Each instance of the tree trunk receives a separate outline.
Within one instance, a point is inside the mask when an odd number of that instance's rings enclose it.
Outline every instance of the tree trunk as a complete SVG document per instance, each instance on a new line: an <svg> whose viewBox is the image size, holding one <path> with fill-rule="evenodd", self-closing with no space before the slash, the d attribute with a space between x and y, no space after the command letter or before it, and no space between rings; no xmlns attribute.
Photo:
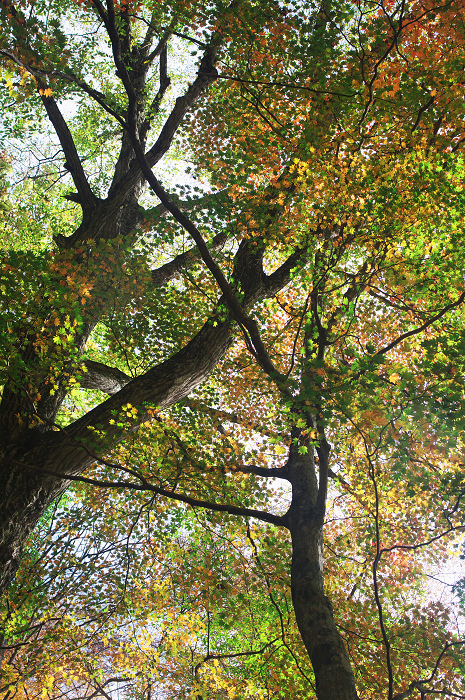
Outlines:
<svg viewBox="0 0 465 700"><path fill-rule="evenodd" d="M292 538L291 590L296 619L302 638L311 660L316 680L316 691L318 700L358 700L354 676L346 649L336 626L330 601L324 594L323 583L323 539L324 505L321 507L314 463L313 450L304 455L299 454L297 445L292 445L288 465L289 476L292 486L292 502L286 518Z"/></svg>
<svg viewBox="0 0 465 700"><path fill-rule="evenodd" d="M233 322L231 314L221 317L213 316L184 348L165 361L126 383L116 369L112 373L123 387L105 401L76 421L60 431L50 430L43 432L25 429L16 440L9 439L8 430L0 431L2 442L0 446L0 596L8 587L16 573L25 542L50 503L71 483L63 474L77 477L100 456L107 454L127 433L120 429L113 417L128 403L137 408L139 422L147 420L147 408L165 409L183 399L208 377L233 342ZM261 271L261 253L250 252L248 244L242 243L237 254L235 276L240 282L243 295L242 303L245 309L258 300L272 296L288 282L292 271L302 255L302 251L296 251L275 272L267 276ZM102 388L99 378L95 383L95 388ZM222 310L222 298L217 305Z"/></svg>
<svg viewBox="0 0 465 700"><path fill-rule="evenodd" d="M11 460L5 459L0 464L0 594L7 590L14 578L27 540L40 518L60 491L53 488L59 485L59 481L47 478L37 472L33 473L23 468Z"/></svg>
<svg viewBox="0 0 465 700"><path fill-rule="evenodd" d="M354 676L344 644L335 624L332 607L329 599L324 595L322 573L323 532L321 527L303 519L291 529L293 552L292 558L291 579L292 597L297 622L302 638L311 660L316 680L316 691L318 700L357 700Z"/></svg>
<svg viewBox="0 0 465 700"><path fill-rule="evenodd" d="M101 455L108 453L113 445L124 439L126 433L117 427L111 417L127 402L139 408L139 423L147 418L145 410L150 407L160 409L166 408L184 398L210 374L232 342L231 320L221 322L207 322L199 332L183 349L161 364L129 382L117 393L68 427L61 430L42 433L33 430L25 431L16 443L5 446L0 464L0 595L6 590L15 576L25 543L40 518L53 500L71 483L64 475L77 476ZM97 425L104 432L97 438L91 429Z"/></svg>

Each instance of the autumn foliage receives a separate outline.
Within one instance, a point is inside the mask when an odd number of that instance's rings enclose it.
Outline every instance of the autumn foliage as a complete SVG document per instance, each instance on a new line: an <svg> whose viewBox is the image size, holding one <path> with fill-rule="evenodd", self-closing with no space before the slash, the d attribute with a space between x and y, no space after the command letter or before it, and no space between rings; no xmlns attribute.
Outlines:
<svg viewBox="0 0 465 700"><path fill-rule="evenodd" d="M2 111L0 334L0 562L1 566L0 695L4 700L100 698L212 700L219 699L317 698L321 700L465 698L463 583L460 572L465 502L464 143L465 5L461 2L243 2L71 0L0 0L0 63Z"/></svg>

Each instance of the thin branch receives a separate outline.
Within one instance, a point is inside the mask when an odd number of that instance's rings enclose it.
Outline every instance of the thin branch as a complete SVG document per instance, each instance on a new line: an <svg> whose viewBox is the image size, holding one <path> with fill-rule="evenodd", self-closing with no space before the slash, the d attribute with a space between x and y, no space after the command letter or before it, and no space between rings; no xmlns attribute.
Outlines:
<svg viewBox="0 0 465 700"><path fill-rule="evenodd" d="M407 338L422 332L436 321L443 317L447 313L451 310L461 305L465 299L465 292L463 292L457 301L450 304L443 308L443 309L420 326L399 336L398 338L377 352L378 355L386 353Z"/></svg>
<svg viewBox="0 0 465 700"><path fill-rule="evenodd" d="M268 593L270 600L278 615L280 621L281 635L281 640L283 645L291 655L295 663L298 670L305 679L311 684L311 680L305 673L301 667L298 659L286 640L283 615L279 606L274 597L272 592L273 588L269 577L261 561L256 543L252 536L250 528L250 523L247 523L247 527L246 534L252 546L254 554L253 555L257 563L257 567L260 571L264 578L267 586Z"/></svg>
<svg viewBox="0 0 465 700"><path fill-rule="evenodd" d="M237 77L232 75L222 74L217 74L217 78L247 85L253 85L269 87L281 87L296 90L301 90L310 92L314 94L323 95L330 95L338 97L354 97L358 95L358 92L348 93L344 93L327 90L319 90L308 86L282 82L278 81L272 81L270 82L253 79L246 79Z"/></svg>
<svg viewBox="0 0 465 700"><path fill-rule="evenodd" d="M412 695L413 691L419 690L423 698L427 692L429 694L446 695L452 697L461 699L465 698L465 695L456 694L449 691L429 689L425 688L424 686L432 681L439 669L442 658L447 652L452 647L465 645L465 640L455 642L447 643L438 657L433 670L428 679L422 679L411 682L406 690L393 696L391 700L405 700Z"/></svg>
<svg viewBox="0 0 465 700"><path fill-rule="evenodd" d="M252 474L258 476L278 478L289 480L288 473L283 467L273 468L262 467L255 465L234 465L232 471L236 472L237 471L244 473Z"/></svg>
<svg viewBox="0 0 465 700"><path fill-rule="evenodd" d="M183 270L200 260L200 254L197 248L192 248L179 254L169 262L151 272L152 281L155 286L159 287L165 284L176 276L182 273ZM210 245L210 251L219 250L227 240L227 234L222 232L214 237Z"/></svg>
<svg viewBox="0 0 465 700"><path fill-rule="evenodd" d="M373 463L365 439L364 440L365 450L369 465L369 474L373 484L375 499L375 511L374 518L375 522L376 544L376 553L372 567L373 584L376 607L377 607L380 628L386 653L386 665L388 673L388 700L393 700L393 671L391 657L391 647L385 625L383 608L380 595L378 580L378 568L382 554L380 547L379 506L379 498L378 487Z"/></svg>
<svg viewBox="0 0 465 700"><path fill-rule="evenodd" d="M210 660L215 660L244 657L244 656L259 655L263 654L269 647L274 645L280 639L278 637L265 644L261 649L257 650L252 650L243 652L219 654L209 653L195 666L194 672L196 675L203 664Z"/></svg>
<svg viewBox="0 0 465 700"><path fill-rule="evenodd" d="M204 49L205 49L207 45L203 42L188 35L180 32L174 31L173 30L173 35L187 40L188 41L195 44Z"/></svg>
<svg viewBox="0 0 465 700"><path fill-rule="evenodd" d="M160 50L159 73L159 88L155 97L154 98L147 111L149 118L145 120L141 132L144 137L150 127L152 118L159 112L161 102L165 94L171 83L171 80L167 71L167 63L168 47L166 41ZM154 54L158 51L158 47L154 50Z"/></svg>
<svg viewBox="0 0 465 700"><path fill-rule="evenodd" d="M246 517L250 517L279 526L285 526L284 518L264 511L238 506L231 504L221 504L211 501L195 498L156 486L146 481L142 475L137 475L142 483L138 484L127 481L110 481L94 479L86 477L73 475L33 466L17 460L12 460L13 463L26 469L69 481L89 484L101 488L122 488L137 491L148 491L173 500L184 503L193 507L198 507L220 512L226 512L232 515L237 515Z"/></svg>
<svg viewBox="0 0 465 700"><path fill-rule="evenodd" d="M449 528L425 541L414 545L393 545L390 547L385 547L380 549L380 556L385 553L389 553L397 550L410 551L414 551L429 545L445 537L452 532L463 531L465 530L465 525L461 525L453 526L450 520L450 516L458 510L461 499L465 496L465 491L459 494L455 505L451 512L447 514L445 513L442 515L448 520Z"/></svg>
<svg viewBox="0 0 465 700"><path fill-rule="evenodd" d="M179 208L173 201L153 173L146 158L135 127L130 133L131 142L143 174L150 186L162 203L178 222L192 237L198 248L203 261L214 277L234 318L243 332L248 347L264 371L273 378L279 389L285 394L291 396L286 384L286 377L280 374L274 365L264 345L259 332L257 323L246 313L239 302L235 293L218 265L213 259L207 246L200 232L194 224Z"/></svg>
<svg viewBox="0 0 465 700"><path fill-rule="evenodd" d="M173 139L183 119L197 100L216 79L216 72L215 63L219 49L224 41L224 33L221 29L213 33L201 60L196 78L183 95L177 98L174 107L165 122L154 145L148 150L146 156L149 166L153 167L160 160L170 147ZM118 70L118 75L121 79L126 90L130 101L134 98L134 91L127 70L122 60L118 34L115 24L110 22L100 0L92 0L99 14L107 29L113 48L115 64ZM131 191L136 181L140 178L140 165L136 160L119 183L111 198L113 206L119 206L125 199L127 192ZM134 104L132 101L128 118L131 124L128 128L132 136L138 137L137 128L137 123L134 119ZM226 12L235 9L243 0L233 0Z"/></svg>
<svg viewBox="0 0 465 700"><path fill-rule="evenodd" d="M126 126L124 119L120 114L106 103L106 95L89 86L86 82L71 72L67 73L59 70L44 71L32 66L14 55L11 51L4 49L0 49L0 53L28 71L30 74L39 79L46 80L50 78L58 78L74 84L81 88L84 92L94 99L102 108L120 123L123 128Z"/></svg>
<svg viewBox="0 0 465 700"><path fill-rule="evenodd" d="M421 120L423 114L434 104L435 98L434 96L431 96L427 103L420 108L418 112L417 118L414 125L411 130L412 134L417 128Z"/></svg>

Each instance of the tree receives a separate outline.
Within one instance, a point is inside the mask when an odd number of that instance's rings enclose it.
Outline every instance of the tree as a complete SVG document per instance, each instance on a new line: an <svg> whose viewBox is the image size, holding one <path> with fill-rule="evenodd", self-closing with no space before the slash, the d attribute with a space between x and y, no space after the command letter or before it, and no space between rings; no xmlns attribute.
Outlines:
<svg viewBox="0 0 465 700"><path fill-rule="evenodd" d="M267 586L257 594L257 609L267 610L266 595L286 588L258 563L289 546L290 585L296 622L311 663L318 700L366 697L464 696L457 652L462 642L447 623L430 625L427 651L410 649L423 631L427 614L420 604L421 566L445 556L445 545L462 527L463 328L462 185L464 10L461 3L324 3L315 7L234 1L229 4L100 2L15 4L2 3L1 49L5 105L15 108L4 129L12 173L5 170L1 201L5 243L2 292L1 511L2 590L9 588L36 524L71 483L87 484L97 502L108 488L143 510L156 501L158 518L171 502L225 514L231 544L237 531L242 555L226 554L231 590L240 558L248 548ZM15 669L20 633L38 628L21 577L5 613L4 648L9 650L7 694L25 680ZM205 184L200 194L170 173L170 154L191 163L191 174ZM202 663L241 653L210 654L210 645L193 670L192 693L215 698L213 689L201 689ZM291 485L290 506L280 512L273 495L277 478ZM326 587L336 603L335 612L323 585L323 533L329 498L334 502L326 527L328 547ZM33 538L24 563L48 557ZM303 672L305 684L292 691L313 697L311 676ZM38 164L27 168L20 158L22 143ZM368 631L356 645L352 633L362 622ZM190 511L172 506L188 529ZM259 545L255 522L269 524ZM198 535L200 551L205 558L211 546ZM269 652L257 641L249 657ZM409 596L400 578L417 582ZM237 624L242 634L254 624L243 620ZM181 550L175 569L180 570L186 554ZM242 685L242 698L256 692ZM104 693L94 684L85 693ZM240 518L251 521L245 534Z"/></svg>

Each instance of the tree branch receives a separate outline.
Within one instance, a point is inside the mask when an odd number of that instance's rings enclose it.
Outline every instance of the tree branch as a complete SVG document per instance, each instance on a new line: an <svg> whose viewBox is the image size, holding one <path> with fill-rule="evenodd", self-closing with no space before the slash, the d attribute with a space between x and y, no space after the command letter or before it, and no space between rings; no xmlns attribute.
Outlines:
<svg viewBox="0 0 465 700"><path fill-rule="evenodd" d="M173 201L153 173L146 158L137 133L137 126L134 122L130 131L131 141L138 161L143 174L150 186L167 210L171 212L180 225L190 234L197 245L202 259L214 277L223 295L224 299L234 318L244 333L247 345L264 371L272 378L283 393L290 395L286 383L286 377L277 371L264 345L259 332L257 323L246 313L237 298L235 293L220 268L213 259L200 232L190 219L186 216Z"/></svg>
<svg viewBox="0 0 465 700"><path fill-rule="evenodd" d="M120 370L95 361L87 360L84 363L85 370L79 380L79 387L94 390L99 390L108 394L113 395L123 388L127 383L131 381L131 377ZM272 468L262 467L255 465L241 465L233 465L232 470L264 477L271 477L287 479L287 472L281 468ZM207 406L200 406L201 410L205 410L214 417L222 416L234 422L238 422L237 417L214 409ZM182 403L193 410L200 407L193 402L187 400Z"/></svg>
<svg viewBox="0 0 465 700"><path fill-rule="evenodd" d="M114 367L110 367L102 363L90 360L84 360L84 369L79 380L80 387L93 390L99 390L105 393L112 395L116 393L124 387L132 378L120 370Z"/></svg>
<svg viewBox="0 0 465 700"><path fill-rule="evenodd" d="M456 646L461 646L465 645L465 640L462 640L454 642L446 643L443 649L437 659L433 670L428 678L411 682L406 690L393 696L392 700L405 700L412 695L415 690L419 690L422 694L428 693L429 694L447 694L449 697L449 692L438 691L431 689L427 689L423 686L433 681L434 677L439 669L442 658L446 654L448 650ZM465 698L465 695L458 695L454 693L450 693L450 697Z"/></svg>
<svg viewBox="0 0 465 700"><path fill-rule="evenodd" d="M453 309L461 305L465 299L465 292L463 292L457 301L450 304L445 307L439 312L433 316L420 326L399 336L398 338L377 352L376 354L384 354L409 337L420 333Z"/></svg>
<svg viewBox="0 0 465 700"><path fill-rule="evenodd" d="M47 96L45 92L46 88L43 84L39 83L39 93L49 118L55 129L64 153L66 160L65 166L69 171L72 177L80 198L80 202L84 212L89 212L94 209L98 200L91 189L86 176L72 136L67 124L61 113L56 102L51 96Z"/></svg>
<svg viewBox="0 0 465 700"><path fill-rule="evenodd" d="M162 286L179 274L185 269L189 267L200 259L200 255L197 248L192 248L178 255L171 261L156 269L151 272L152 281L156 287ZM227 234L221 233L214 237L210 246L210 250L216 250L221 248L227 240Z"/></svg>
<svg viewBox="0 0 465 700"><path fill-rule="evenodd" d="M91 87L84 81L73 73L67 73L57 70L48 71L42 70L32 66L14 55L11 51L4 49L0 49L0 53L18 65L22 67L35 77L42 80L46 80L55 77L76 85L92 98L107 112L121 124L125 128L125 122L122 116L112 108L105 102L106 95Z"/></svg>
<svg viewBox="0 0 465 700"><path fill-rule="evenodd" d="M34 449L34 461L44 469L52 468L58 461L62 466L63 472L74 475L80 473L95 460L95 455L105 454L109 444L122 439L149 417L148 410L154 407L161 410L181 401L208 376L233 342L233 316L229 313L220 320L214 314L188 344L170 358L130 381L116 393L83 416L58 432L52 431L46 432ZM277 292L290 278L290 269L286 278L284 274L268 279L266 286L253 273L250 280L242 279L242 289L244 296L241 303L246 307ZM137 409L137 413L131 424L127 424L126 432L118 425L123 407L128 404ZM107 383L109 374L112 381L124 381L124 377L94 364L93 369L100 369ZM65 488L66 484L56 484L53 488L57 495ZM220 298L219 307L225 302Z"/></svg>
<svg viewBox="0 0 465 700"><path fill-rule="evenodd" d="M148 150L146 156L148 165L152 167L157 164L169 148L176 133L182 121L191 108L205 91L216 79L217 72L215 65L217 54L224 40L224 33L220 30L212 34L210 41L206 47L200 63L196 78L184 94L177 98L174 107L165 122L154 145ZM120 58L119 39L115 25L111 29L111 36L109 28L108 18L99 0L92 0L94 4L99 10L100 16L104 22L114 47L115 64L118 59L117 69L129 98L134 93L127 70ZM128 192L130 192L140 177L140 166L138 162L134 162L126 174L121 180L118 187L112 194L112 199L117 207L124 201ZM225 12L233 10L241 4L242 0L233 0ZM133 135L137 135L131 126Z"/></svg>
<svg viewBox="0 0 465 700"><path fill-rule="evenodd" d="M26 469L39 472L51 476L68 481L84 483L103 488L121 488L139 491L146 491L154 493L179 502L185 503L194 507L199 507L219 512L226 512L232 515L236 515L256 518L262 521L280 526L284 526L284 521L283 517L274 515L265 511L238 506L231 504L222 504L177 493L173 491L156 486L148 482L139 474L138 477L142 483L138 484L128 481L109 481L89 478L56 471L33 466L16 460L12 460L13 463Z"/></svg>

